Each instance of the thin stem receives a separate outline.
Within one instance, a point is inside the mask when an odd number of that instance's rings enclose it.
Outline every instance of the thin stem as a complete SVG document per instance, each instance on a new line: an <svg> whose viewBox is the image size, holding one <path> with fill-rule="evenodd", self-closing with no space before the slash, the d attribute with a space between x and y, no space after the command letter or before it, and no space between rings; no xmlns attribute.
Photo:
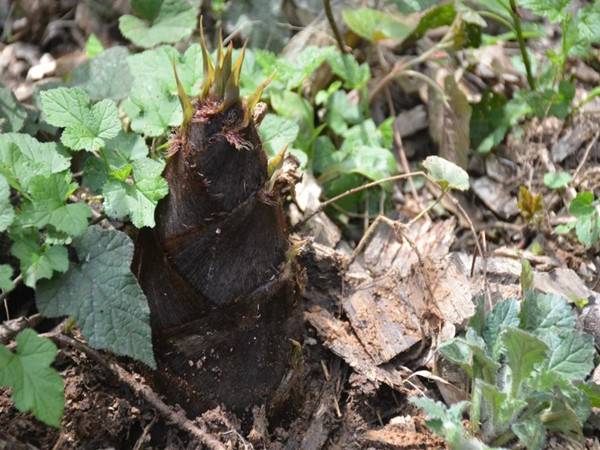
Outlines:
<svg viewBox="0 0 600 450"><path fill-rule="evenodd" d="M438 52L446 49L452 46L451 38L452 34L447 33L440 42L420 55L404 63L400 63L395 66L390 73L383 77L371 92L369 98L369 103L371 103L380 91L390 82L394 79L399 76L409 68L427 60L434 54Z"/></svg>
<svg viewBox="0 0 600 450"><path fill-rule="evenodd" d="M469 418L470 420L471 432L475 434L479 433L480 427L480 413L481 409L482 389L479 383L476 383L474 379L472 384L471 399L471 404Z"/></svg>
<svg viewBox="0 0 600 450"><path fill-rule="evenodd" d="M388 100L390 111L394 119L392 123L393 133L393 139L395 143L402 168L405 174L410 172L410 168L404 147L402 137L398 129L396 117L396 113L389 89L387 86L385 92ZM419 209L423 209L423 205L417 191L413 178L412 177L408 179L410 190Z"/></svg>
<svg viewBox="0 0 600 450"><path fill-rule="evenodd" d="M437 206L444 197L447 192L447 190L442 190L441 194L437 197L435 201L433 202L427 207L421 211L412 219L408 222L407 226L409 226L413 224L426 214L436 206Z"/></svg>
<svg viewBox="0 0 600 450"><path fill-rule="evenodd" d="M574 173L572 178L574 186L577 182L578 176L586 163L592 148L594 147L600 136L600 131L598 131L585 149L584 154Z"/></svg>
<svg viewBox="0 0 600 450"><path fill-rule="evenodd" d="M515 434L509 429L497 437L492 441L491 445L495 447L498 446L503 446L515 438Z"/></svg>
<svg viewBox="0 0 600 450"><path fill-rule="evenodd" d="M335 21L335 20L331 6L331 0L323 0L323 3L327 19L332 30L336 41L339 48L342 53L347 53L344 43L343 39Z"/></svg>
<svg viewBox="0 0 600 450"><path fill-rule="evenodd" d="M19 274L12 282L14 286L15 287L19 285L20 285L23 280L23 278L22 274ZM3 292L4 293L0 294L0 301L4 301L7 298L8 294L9 293Z"/></svg>
<svg viewBox="0 0 600 450"><path fill-rule="evenodd" d="M431 78L419 72L411 70L405 70L398 74L398 77L407 76L416 78L421 80L424 82L440 95L444 104L448 106L447 104L446 95L442 87L438 84Z"/></svg>
<svg viewBox="0 0 600 450"><path fill-rule="evenodd" d="M513 21L514 27L519 45L520 50L525 67L526 70L527 80L531 90L535 90L535 82L532 71L531 64L527 50L525 41L522 30L520 17L515 0L510 0L511 14Z"/></svg>
<svg viewBox="0 0 600 450"><path fill-rule="evenodd" d="M427 174L421 171L407 173L396 175L380 179L357 187L346 191L320 204L319 207L309 214L294 226L294 230L298 229L313 217L327 208L327 207L345 197L385 183L416 176L423 176L430 179Z"/></svg>
<svg viewBox="0 0 600 450"><path fill-rule="evenodd" d="M579 102L575 107L575 113L579 111L582 107L591 101L596 97L600 95L600 87L596 87L589 92L586 97Z"/></svg>
<svg viewBox="0 0 600 450"><path fill-rule="evenodd" d="M484 11L478 11L478 14L482 16L482 17L486 17L495 21L504 26L510 30L514 32L515 28L513 24L508 20L500 15L490 11L482 10Z"/></svg>
<svg viewBox="0 0 600 450"><path fill-rule="evenodd" d="M38 313L37 313L29 317L23 316L16 319L8 320L0 324L0 344L7 344L20 332L24 329L28 327L33 328L37 326L42 320L42 316Z"/></svg>

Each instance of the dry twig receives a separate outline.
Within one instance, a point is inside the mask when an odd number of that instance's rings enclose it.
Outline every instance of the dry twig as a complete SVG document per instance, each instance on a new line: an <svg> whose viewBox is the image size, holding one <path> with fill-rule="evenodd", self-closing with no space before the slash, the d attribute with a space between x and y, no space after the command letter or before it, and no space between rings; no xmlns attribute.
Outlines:
<svg viewBox="0 0 600 450"><path fill-rule="evenodd" d="M420 175L430 179L427 174L421 171L415 171L417 172L412 172L388 177L362 185L352 189L350 189L320 204L318 208L311 212L294 226L294 230L297 230L309 220L317 214L325 210L327 207L345 197L363 191L372 187L380 185L384 183L398 180Z"/></svg>
<svg viewBox="0 0 600 450"><path fill-rule="evenodd" d="M21 317L0 323L0 344L6 344L15 336L21 331L26 328L30 327L34 327L38 325L42 320L41 314L35 314L30 317Z"/></svg>
<svg viewBox="0 0 600 450"><path fill-rule="evenodd" d="M573 175L573 184L575 184L579 175L587 160L592 149L598 140L600 136L600 131L598 131L593 138L586 148L583 156Z"/></svg>

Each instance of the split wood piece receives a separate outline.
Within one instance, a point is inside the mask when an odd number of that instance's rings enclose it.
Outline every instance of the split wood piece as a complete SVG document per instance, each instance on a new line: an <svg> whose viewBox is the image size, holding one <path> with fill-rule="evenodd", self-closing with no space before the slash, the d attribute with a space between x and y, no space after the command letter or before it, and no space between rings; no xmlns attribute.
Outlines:
<svg viewBox="0 0 600 450"><path fill-rule="evenodd" d="M472 300L474 289L465 268L460 259L450 256L437 260L431 260L423 255L423 265L417 265L408 276L402 277L396 270L390 270L387 274L372 280L367 280L355 288L353 292L342 300L342 306L351 326L352 331L369 357L370 364L378 366L388 363L423 340L435 336L445 323L460 327L473 313L475 308Z"/></svg>
<svg viewBox="0 0 600 450"><path fill-rule="evenodd" d="M581 148L588 140L592 139L597 128L594 120L582 116L573 126L569 128L561 138L554 143L551 149L551 155L553 163L560 163Z"/></svg>
<svg viewBox="0 0 600 450"><path fill-rule="evenodd" d="M108 370L115 375L120 382L127 386L137 395L141 397L160 413L164 418L178 427L178 428L187 433L200 443L212 450L226 450L225 445L208 432L200 428L185 416L182 412L176 411L161 400L157 394L148 386L141 381L137 380L134 376L115 362L109 360L101 354L83 343L72 338L59 333L50 333L43 336L50 338L61 347L70 347L83 353Z"/></svg>
<svg viewBox="0 0 600 450"><path fill-rule="evenodd" d="M370 357L352 331L348 323L336 318L325 309L315 306L305 313L306 320L314 327L326 346L335 354L339 356L357 372L363 375L369 380L376 383L384 383L402 392L406 392L405 381L410 374L410 370L400 367L396 368L393 364L380 366L374 365Z"/></svg>
<svg viewBox="0 0 600 450"><path fill-rule="evenodd" d="M21 331L28 327L34 328L43 320L40 314L35 314L30 317L21 317L13 319L0 323L0 344L7 344L15 336Z"/></svg>
<svg viewBox="0 0 600 450"><path fill-rule="evenodd" d="M495 181L488 177L484 176L473 181L472 184L473 191L482 202L493 212L503 219L508 220L520 213L515 198L511 193L511 187Z"/></svg>
<svg viewBox="0 0 600 450"><path fill-rule="evenodd" d="M346 293L331 291L330 296L338 296L347 321L336 318L336 308L326 302L323 295L308 289L305 294L313 305L305 316L323 340L325 346L344 359L354 370L372 381L382 382L402 391L406 389L404 375L411 372L399 365L400 361L418 358L422 350L417 344L430 338L434 340L451 338L456 327L460 326L474 313L473 294L477 290L459 257L447 254L454 237L454 221L450 220L432 225L428 223L416 223L404 231L407 236L415 236L411 242L398 242L398 238L387 225L382 225L368 245L364 260L364 269L357 261L352 267L352 272L344 275L350 292ZM319 251L320 247L312 245L314 251ZM327 261L336 261L330 254ZM308 270L309 280L312 273Z"/></svg>
<svg viewBox="0 0 600 450"><path fill-rule="evenodd" d="M389 225L383 223L378 226L373 237L364 250L364 266L375 275L385 275L390 269L395 268L402 277L407 276L415 265L419 263L417 254L409 243L405 240L399 240ZM434 223L427 221L423 221L416 223L404 232L413 243L420 254L432 259L440 259L447 255L450 247L454 241L456 222L453 218L445 221Z"/></svg>

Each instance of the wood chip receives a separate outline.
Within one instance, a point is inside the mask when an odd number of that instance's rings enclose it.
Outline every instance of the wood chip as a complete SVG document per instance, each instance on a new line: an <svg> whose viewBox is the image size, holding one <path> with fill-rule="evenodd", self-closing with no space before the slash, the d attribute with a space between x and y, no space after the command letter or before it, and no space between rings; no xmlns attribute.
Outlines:
<svg viewBox="0 0 600 450"><path fill-rule="evenodd" d="M472 188L475 193L490 210L500 217L507 220L517 215L519 211L517 206L516 197L510 193L510 188L485 176L472 181Z"/></svg>

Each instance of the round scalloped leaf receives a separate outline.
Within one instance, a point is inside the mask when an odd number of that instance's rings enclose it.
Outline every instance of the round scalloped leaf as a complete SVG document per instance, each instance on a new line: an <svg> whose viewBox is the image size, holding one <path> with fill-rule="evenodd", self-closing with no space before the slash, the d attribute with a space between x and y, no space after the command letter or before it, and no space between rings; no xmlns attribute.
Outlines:
<svg viewBox="0 0 600 450"><path fill-rule="evenodd" d="M428 156L423 163L423 164L430 176L444 189L455 189L464 191L469 189L469 177L466 171L457 165L440 157L434 156Z"/></svg>

